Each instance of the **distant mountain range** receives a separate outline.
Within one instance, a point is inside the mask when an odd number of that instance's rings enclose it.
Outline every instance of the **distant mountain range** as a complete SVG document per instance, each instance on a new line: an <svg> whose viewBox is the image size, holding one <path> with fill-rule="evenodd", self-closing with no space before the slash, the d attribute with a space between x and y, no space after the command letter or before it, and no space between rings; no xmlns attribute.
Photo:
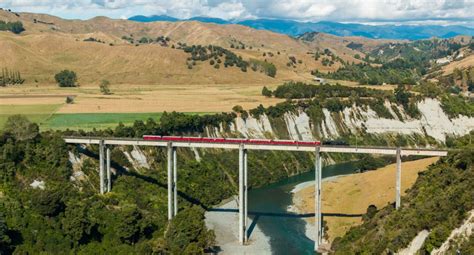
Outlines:
<svg viewBox="0 0 474 255"><path fill-rule="evenodd" d="M419 25L368 25L353 23L342 23L325 21L315 22L301 22L289 20L275 19L260 19L237 21L232 21L209 17L195 17L188 19L180 19L164 15L144 16L139 15L128 18L129 20L143 22L168 21L168 22L185 21L193 20L207 23L224 24L238 24L258 29L263 29L292 36L297 36L307 32L321 32L341 36L361 36L374 39L405 39L412 40L425 39L433 37L448 38L460 35L467 35L474 36L474 28L459 26Z"/></svg>

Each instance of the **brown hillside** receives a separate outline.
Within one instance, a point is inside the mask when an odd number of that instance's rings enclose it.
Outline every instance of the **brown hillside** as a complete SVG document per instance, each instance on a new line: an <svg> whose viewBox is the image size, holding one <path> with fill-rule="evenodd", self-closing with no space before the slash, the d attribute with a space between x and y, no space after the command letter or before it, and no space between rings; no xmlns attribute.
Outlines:
<svg viewBox="0 0 474 255"><path fill-rule="evenodd" d="M27 30L20 35L15 35L9 32L0 32L0 45L6 57L0 60L0 67L5 67L20 71L28 83L53 83L54 74L65 68L77 71L81 85L97 84L100 80L107 79L116 84L253 84L258 83L273 84L288 80L311 80L310 70L334 71L341 65L337 62L331 66L323 66L320 58L317 62L310 53L328 48L344 60L358 62L352 56L359 52L345 47L350 41L339 37L320 34L317 39L310 43L295 39L285 35L263 30L258 30L238 25L220 25L195 22L162 22L142 23L98 17L88 20L67 20L44 14L21 13L17 15L4 11L0 11L0 20L11 21L21 20ZM245 60L256 59L273 63L277 68L277 77L271 78L262 73L250 70L243 72L234 67L215 69L207 62L197 61L193 69L187 69L186 60L190 55L178 49L172 49L170 45L176 45L183 42L189 45L216 45L227 48ZM166 36L170 38L169 47L163 47L157 44L135 45L138 40L144 36L151 38ZM134 37L134 45L122 39L123 36ZM84 42L88 38L95 38L105 43ZM298 60L296 64L288 65L291 56ZM231 49L231 45L239 46Z"/></svg>

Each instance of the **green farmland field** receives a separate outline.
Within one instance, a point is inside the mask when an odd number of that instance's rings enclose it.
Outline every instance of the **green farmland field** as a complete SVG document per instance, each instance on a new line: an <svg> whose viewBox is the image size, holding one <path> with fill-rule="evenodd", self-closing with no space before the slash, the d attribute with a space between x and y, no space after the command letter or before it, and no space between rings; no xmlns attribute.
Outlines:
<svg viewBox="0 0 474 255"><path fill-rule="evenodd" d="M151 118L157 122L163 113L77 113L73 114L55 114L40 126L43 129L64 130L68 128L75 130L81 129L86 130L90 130L94 128L98 129L113 128L117 126L119 122L121 122L126 125L131 125L134 121L139 120L145 121L150 118Z"/></svg>
<svg viewBox="0 0 474 255"><path fill-rule="evenodd" d="M5 123L9 116L18 114L25 115L29 119L34 122L39 123L43 123L47 121L61 106L60 104L56 105L0 105L0 129L2 129Z"/></svg>
<svg viewBox="0 0 474 255"><path fill-rule="evenodd" d="M126 125L132 125L134 121L139 120L145 121L150 118L151 118L158 122L162 114L161 112L155 113L79 113L69 114L55 113L62 105L0 105L0 129L2 129L9 115L20 114L24 115L30 120L39 124L42 130L67 130L65 129L77 130L81 129L85 130L114 128L121 122ZM186 113L189 114L207 114L205 113Z"/></svg>

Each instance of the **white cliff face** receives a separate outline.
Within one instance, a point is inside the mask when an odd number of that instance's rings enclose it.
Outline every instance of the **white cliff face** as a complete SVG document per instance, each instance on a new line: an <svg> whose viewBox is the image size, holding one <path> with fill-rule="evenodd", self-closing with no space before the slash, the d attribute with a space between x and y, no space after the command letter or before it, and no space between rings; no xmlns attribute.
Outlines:
<svg viewBox="0 0 474 255"><path fill-rule="evenodd" d="M447 254L453 243L457 243L454 241L467 241L469 238L474 232L474 210L471 210L467 219L464 221L462 225L452 231L449 237L443 243L438 249L434 249L431 253L432 255L436 255Z"/></svg>
<svg viewBox="0 0 474 255"><path fill-rule="evenodd" d="M395 254L400 255L408 255L417 254L417 253L422 247L425 241L429 234L429 231L425 230L421 230L417 235L406 248L401 250L397 253Z"/></svg>
<svg viewBox="0 0 474 255"><path fill-rule="evenodd" d="M68 157L69 161L73 166L81 164L81 162L80 158L75 155L75 154L70 151L68 153Z"/></svg>
<svg viewBox="0 0 474 255"><path fill-rule="evenodd" d="M381 118L369 107L364 107L354 106L344 109L340 114L343 123L338 123L327 109L322 109L324 117L315 124L313 122L305 112L301 111L296 114L289 112L283 116L290 139L297 140L316 140L315 134L320 132L323 138L336 139L345 133L349 131L354 134L364 131L370 134L385 134L390 133L394 134L411 135L417 134L423 136L428 135L440 142L445 142L448 135L461 136L467 134L474 129L474 118L463 116L451 119L444 113L438 100L428 98L418 103L418 107L422 116L418 119L409 118L406 114L401 106L396 106L403 119L400 119L392 108L392 104L388 101L384 101L384 105L392 115L392 119ZM274 137L278 137L278 134L274 134L272 129L271 122L266 114L257 119L250 117L245 120L239 117L230 125L231 130L239 133L248 138L265 138L266 133L273 134Z"/></svg>
<svg viewBox="0 0 474 255"><path fill-rule="evenodd" d="M424 135L424 129L426 134L444 143L447 135L451 135L460 136L468 133L474 129L474 118L470 118L465 116L460 116L457 118L449 119L442 109L439 101L432 99L426 99L417 104L421 114L421 119L409 119L404 122L399 120L378 118L374 112L372 113L367 112L365 124L368 133L375 133L379 134L389 132L398 133L407 135L414 134L419 134Z"/></svg>
<svg viewBox="0 0 474 255"><path fill-rule="evenodd" d="M31 187L34 189L39 189L44 190L45 188L45 182L41 180L35 180L30 184L30 188Z"/></svg>
<svg viewBox="0 0 474 255"><path fill-rule="evenodd" d="M314 138L310 124L310 119L308 115L304 112L299 112L298 114L288 113L285 114L284 117L288 132L292 140L300 140L309 141L314 140Z"/></svg>
<svg viewBox="0 0 474 255"><path fill-rule="evenodd" d="M336 124L330 113L327 109L323 109L323 113L325 117L323 124L324 124L326 128L327 136L325 137L338 137L339 135ZM323 129L324 131L324 128Z"/></svg>
<svg viewBox="0 0 474 255"><path fill-rule="evenodd" d="M145 155L141 149L137 146L136 147L134 144L133 149L130 153L125 151L124 154L131 164L136 168L144 168L149 169L150 167L147 161L147 159Z"/></svg>
<svg viewBox="0 0 474 255"><path fill-rule="evenodd" d="M231 127L235 127L235 130L247 138L265 138L265 133L273 133L273 131L269 121L268 117L264 114L257 119L250 116L244 120L240 117L235 118L235 125L231 125Z"/></svg>
<svg viewBox="0 0 474 255"><path fill-rule="evenodd" d="M195 160L198 162L202 161L201 160L200 154L199 154L198 150L194 147L191 148L195 156Z"/></svg>

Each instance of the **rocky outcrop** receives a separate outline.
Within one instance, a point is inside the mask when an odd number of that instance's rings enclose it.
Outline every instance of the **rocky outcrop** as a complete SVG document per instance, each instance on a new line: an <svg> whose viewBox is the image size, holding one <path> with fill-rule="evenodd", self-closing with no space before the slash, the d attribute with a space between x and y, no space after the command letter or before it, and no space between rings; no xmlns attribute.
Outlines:
<svg viewBox="0 0 474 255"><path fill-rule="evenodd" d="M377 135L392 134L429 136L442 143L446 141L447 136L461 136L467 134L474 129L474 118L460 115L455 118L449 118L442 108L439 100L427 98L417 103L421 117L417 119L411 118L404 112L403 107L396 105L386 101L384 105L393 118L382 118L373 110L367 106L363 107L354 105L346 108L342 111L337 113L332 113L326 109L322 109L323 115L322 119L315 120L310 118L304 111L292 112L288 112L283 115L283 119L290 139L297 140L335 139L349 133L355 134L363 132ZM281 138L281 134L276 133L272 125L276 125L274 120L264 114L257 118L250 117L243 119L238 116L230 126L232 131L240 134L245 137L252 138L271 138L269 137ZM219 136L226 136L222 128L218 131L214 132L220 132ZM397 115L392 107L399 111Z"/></svg>
<svg viewBox="0 0 474 255"><path fill-rule="evenodd" d="M469 239L472 234L473 234L474 230L474 210L471 210L468 217L461 226L453 230L450 235L445 241L439 248L432 251L431 253L432 255L436 255L447 254L453 243L460 243Z"/></svg>

